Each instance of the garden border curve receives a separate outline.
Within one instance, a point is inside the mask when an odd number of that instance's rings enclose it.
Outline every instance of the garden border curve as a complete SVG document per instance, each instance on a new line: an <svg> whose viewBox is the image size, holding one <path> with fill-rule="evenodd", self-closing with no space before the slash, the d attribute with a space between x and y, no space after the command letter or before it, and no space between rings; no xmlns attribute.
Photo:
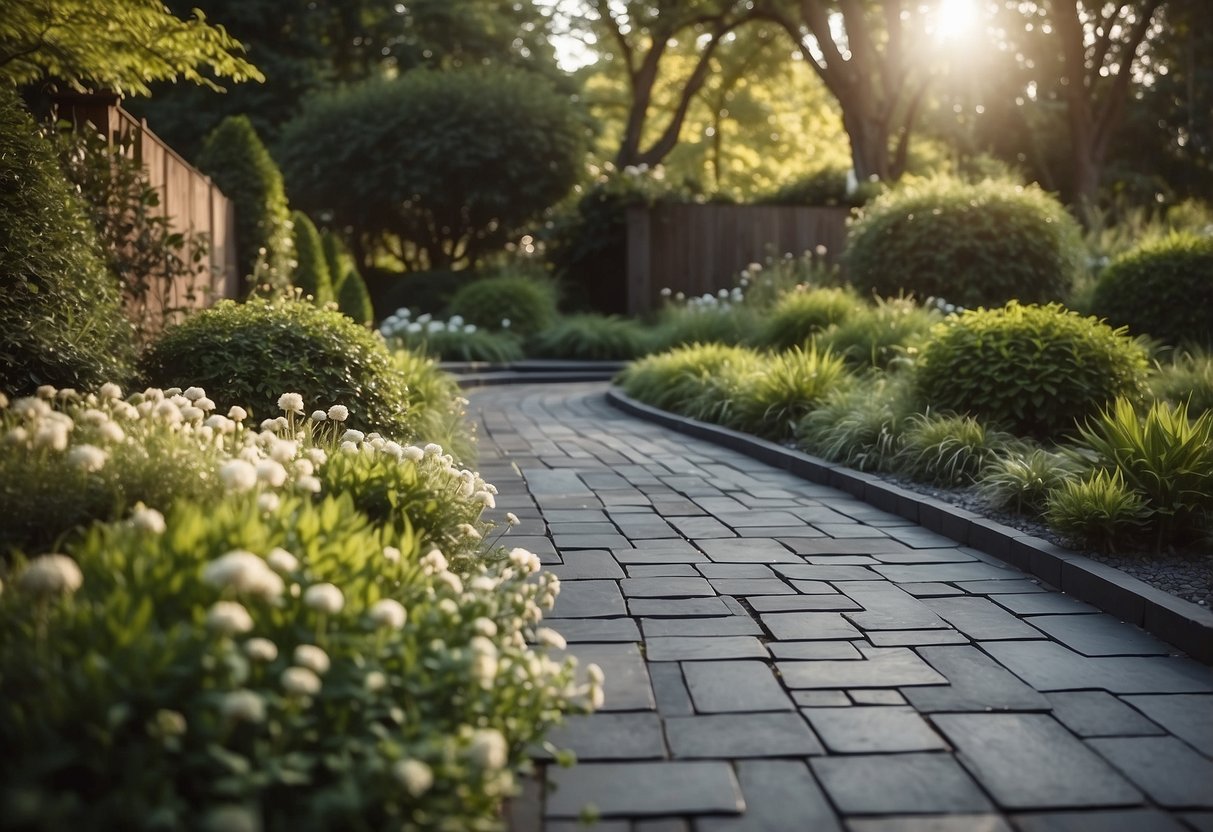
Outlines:
<svg viewBox="0 0 1213 832"><path fill-rule="evenodd" d="M1205 663L1213 664L1213 611L1175 597L1114 568L975 513L889 483L872 474L863 473L745 433L684 417L641 403L612 387L605 394L608 404L628 414L741 453L815 483L831 486L965 545L978 549L1042 580L1068 594L1143 629Z"/></svg>

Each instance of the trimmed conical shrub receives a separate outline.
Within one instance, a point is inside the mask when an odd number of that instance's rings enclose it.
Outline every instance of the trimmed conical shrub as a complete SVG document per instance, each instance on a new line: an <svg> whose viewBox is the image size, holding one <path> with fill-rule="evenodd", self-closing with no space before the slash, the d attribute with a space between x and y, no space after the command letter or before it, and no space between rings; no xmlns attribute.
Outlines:
<svg viewBox="0 0 1213 832"><path fill-rule="evenodd" d="M236 243L238 266L242 275L253 277L258 284L267 283L280 288L289 285L290 265L293 255L289 212L282 175L247 117L234 116L226 118L207 138L197 160L197 166L211 177L236 208Z"/></svg>
<svg viewBox="0 0 1213 832"><path fill-rule="evenodd" d="M373 322L374 318L373 306L363 278L356 269L350 268L340 283L337 300L340 311L359 323L370 326Z"/></svg>
<svg viewBox="0 0 1213 832"><path fill-rule="evenodd" d="M328 228L320 232L325 256L333 288L334 296L338 294L341 282L350 270L356 270L356 266L353 258L339 236Z"/></svg>
<svg viewBox="0 0 1213 832"><path fill-rule="evenodd" d="M292 211L293 233L296 261L292 282L297 288L302 289L305 296L312 296L316 305L321 306L335 299L332 281L328 262L320 234L309 218L300 211Z"/></svg>
<svg viewBox="0 0 1213 832"><path fill-rule="evenodd" d="M107 271L95 233L79 201L63 177L52 150L14 93L0 88L0 392L24 394L43 384L86 389L108 380L122 382L129 373L133 350L131 328L123 313L118 281Z"/></svg>

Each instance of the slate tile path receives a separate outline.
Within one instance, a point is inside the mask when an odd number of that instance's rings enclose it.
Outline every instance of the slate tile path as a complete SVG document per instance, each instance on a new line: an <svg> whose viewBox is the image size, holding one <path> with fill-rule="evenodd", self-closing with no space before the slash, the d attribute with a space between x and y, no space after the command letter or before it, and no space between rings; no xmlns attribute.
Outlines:
<svg viewBox="0 0 1213 832"><path fill-rule="evenodd" d="M500 489L497 512L514 511L523 523L507 541L532 548L562 580L562 592L548 624L566 636L570 653L606 671L606 706L596 715L576 717L549 739L576 752L581 762L570 770L540 761L540 777L510 809L516 832L571 832L590 803L604 832L792 832L800 830L1007 832L1213 830L1213 670L1176 654L1166 645L975 550L966 549L834 490L809 483L743 456L625 416L606 405L601 384L485 388L469 394L481 426L480 472Z"/></svg>

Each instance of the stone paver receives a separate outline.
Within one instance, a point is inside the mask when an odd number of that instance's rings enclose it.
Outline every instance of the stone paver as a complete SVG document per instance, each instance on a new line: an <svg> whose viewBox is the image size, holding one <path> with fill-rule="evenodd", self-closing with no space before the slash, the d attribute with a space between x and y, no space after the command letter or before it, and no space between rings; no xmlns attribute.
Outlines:
<svg viewBox="0 0 1213 832"><path fill-rule="evenodd" d="M480 469L500 490L495 520L512 510L524 523L501 542L531 548L562 581L562 595L544 623L562 633L580 664L599 663L606 675L604 708L597 714L571 718L547 739L578 754L583 762L564 770L535 750L541 780L528 784L509 812L516 832L571 832L588 806L603 832L781 832L802 829L857 832L1034 832L1213 830L1213 672L1146 635L985 555L823 485L808 482L744 456L625 416L602 401L602 384L486 388L469 394L481 426Z"/></svg>

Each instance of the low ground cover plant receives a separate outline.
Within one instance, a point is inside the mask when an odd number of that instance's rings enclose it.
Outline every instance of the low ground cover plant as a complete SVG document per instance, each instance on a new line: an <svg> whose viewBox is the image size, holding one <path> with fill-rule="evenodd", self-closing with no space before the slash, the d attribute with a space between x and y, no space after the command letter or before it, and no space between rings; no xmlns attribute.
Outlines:
<svg viewBox="0 0 1213 832"><path fill-rule="evenodd" d="M636 320L615 316L579 314L559 317L555 322L535 334L526 344L526 352L533 357L599 361L614 360L630 360L648 353L654 338L649 329Z"/></svg>
<svg viewBox="0 0 1213 832"><path fill-rule="evenodd" d="M278 415L257 424L239 409L215 414L205 390L147 391L130 397L111 385L93 394L32 397L1 403L4 443L0 448L4 499L44 500L42 517L67 525L54 515L64 492L108 494L50 545L36 534L5 541L0 598L0 737L11 772L0 795L0 829L100 828L310 829L399 827L493 829L527 747L566 712L592 709L601 699L601 674L591 666L587 684L576 684L571 661L555 662L544 650L564 642L538 625L560 587L531 553L499 547L500 532L482 517L496 491L435 444L422 447L347 428L355 403L330 405L291 392L278 397ZM171 496L139 490L150 455L167 446L177 447L181 474L160 470L156 476L194 483ZM51 481L60 493L37 492L39 480Z"/></svg>

